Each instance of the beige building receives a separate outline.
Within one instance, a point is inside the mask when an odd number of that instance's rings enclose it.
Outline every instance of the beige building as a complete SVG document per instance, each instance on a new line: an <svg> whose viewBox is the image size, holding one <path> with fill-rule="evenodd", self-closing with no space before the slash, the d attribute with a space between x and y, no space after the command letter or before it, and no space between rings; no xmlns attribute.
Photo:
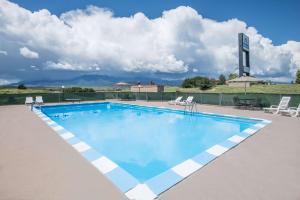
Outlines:
<svg viewBox="0 0 300 200"><path fill-rule="evenodd" d="M131 92L164 92L164 86L162 85L135 85L131 86Z"/></svg>
<svg viewBox="0 0 300 200"><path fill-rule="evenodd" d="M242 76L231 80L229 80L227 82L227 84L232 87L250 87L251 85L252 84L262 82L264 81L258 79L254 77L248 76Z"/></svg>

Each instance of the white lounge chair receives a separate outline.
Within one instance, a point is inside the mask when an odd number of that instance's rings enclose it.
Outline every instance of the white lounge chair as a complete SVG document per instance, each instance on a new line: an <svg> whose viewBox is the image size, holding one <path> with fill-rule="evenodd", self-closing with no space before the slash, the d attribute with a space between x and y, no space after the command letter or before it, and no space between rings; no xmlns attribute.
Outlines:
<svg viewBox="0 0 300 200"><path fill-rule="evenodd" d="M25 105L32 104L34 103L33 98L31 97L26 97L25 101Z"/></svg>
<svg viewBox="0 0 300 200"><path fill-rule="evenodd" d="M285 110L281 110L280 113L283 115L288 115L292 117L298 117L296 116L300 115L300 102L298 106L299 107L289 107L289 108Z"/></svg>
<svg viewBox="0 0 300 200"><path fill-rule="evenodd" d="M176 105L176 104L180 103L183 97L181 96L178 97L174 100L169 101L168 104L172 105Z"/></svg>
<svg viewBox="0 0 300 200"><path fill-rule="evenodd" d="M42 96L36 96L35 101L36 104L40 105L44 103L43 100Z"/></svg>
<svg viewBox="0 0 300 200"><path fill-rule="evenodd" d="M291 98L292 97L282 97L282 98L278 106L274 105L272 105L268 108L264 108L265 113L266 112L270 112L276 114L277 114L282 110L286 110L288 107L289 102Z"/></svg>
<svg viewBox="0 0 300 200"><path fill-rule="evenodd" d="M191 105L193 101L194 96L193 98L193 96L188 96L187 99L178 103L180 105L185 105L183 106L190 105Z"/></svg>

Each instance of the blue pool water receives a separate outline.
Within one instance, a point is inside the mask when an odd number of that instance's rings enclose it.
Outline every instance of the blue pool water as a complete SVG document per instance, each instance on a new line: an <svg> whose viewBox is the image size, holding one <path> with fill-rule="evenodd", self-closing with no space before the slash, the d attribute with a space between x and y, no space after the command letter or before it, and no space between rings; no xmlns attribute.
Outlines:
<svg viewBox="0 0 300 200"><path fill-rule="evenodd" d="M138 181L143 182L200 153L214 145L223 141L232 136L257 123L257 121L248 119L224 117L213 115L199 114L193 115L168 109L164 109L113 103L97 103L93 104L83 104L60 106L46 106L42 108L42 112L67 130L71 132L78 138L88 144L96 150L116 163L122 168L135 177Z"/></svg>

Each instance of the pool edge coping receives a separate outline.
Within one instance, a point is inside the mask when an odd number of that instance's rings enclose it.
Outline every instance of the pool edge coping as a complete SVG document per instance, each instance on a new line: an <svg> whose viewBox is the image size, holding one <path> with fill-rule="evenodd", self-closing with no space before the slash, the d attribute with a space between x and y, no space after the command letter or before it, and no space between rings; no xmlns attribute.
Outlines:
<svg viewBox="0 0 300 200"><path fill-rule="evenodd" d="M196 112L196 114L200 114L242 119L259 120L259 122L237 134L234 135L219 143L214 145L191 158L189 158L165 171L141 183L133 176L114 162L94 149L84 142L80 140L73 134L59 125L40 110L34 108L33 111L67 143L73 147L76 151L88 161L109 180L123 193L130 199L140 199L151 200L157 198L159 195L185 179L212 161L231 149L235 147L243 141L256 133L267 125L273 122L272 121L259 118L243 117L232 115L225 115L206 112ZM180 109L158 106L153 106L141 105L119 102L104 101L105 102L67 104L62 104L44 105L45 107L52 106L82 105L87 104L101 104L110 103L141 107L156 108L167 110L171 110L183 113L184 111ZM87 151L91 151L94 156L88 155L90 156L85 155Z"/></svg>

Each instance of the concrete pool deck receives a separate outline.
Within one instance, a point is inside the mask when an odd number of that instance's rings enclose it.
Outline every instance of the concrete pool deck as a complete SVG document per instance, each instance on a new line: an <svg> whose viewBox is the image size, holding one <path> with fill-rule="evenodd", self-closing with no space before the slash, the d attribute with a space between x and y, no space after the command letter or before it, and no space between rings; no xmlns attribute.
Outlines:
<svg viewBox="0 0 300 200"><path fill-rule="evenodd" d="M229 107L224 107L208 105L198 105L198 110L201 111L250 117L262 118L272 120L272 123L234 148L218 158L159 196L160 200L178 200L187 199L191 200L214 199L300 199L300 117L296 118L267 114L260 111L250 111L240 110ZM41 200L46 199L102 199L117 200L126 198L115 186L102 175L69 145L64 142L57 134L26 106L18 105L14 106L0 106L0 199L28 199L32 200L37 199ZM157 106L169 106L166 102L125 101L128 103ZM178 108L183 108L178 106L170 106Z"/></svg>

